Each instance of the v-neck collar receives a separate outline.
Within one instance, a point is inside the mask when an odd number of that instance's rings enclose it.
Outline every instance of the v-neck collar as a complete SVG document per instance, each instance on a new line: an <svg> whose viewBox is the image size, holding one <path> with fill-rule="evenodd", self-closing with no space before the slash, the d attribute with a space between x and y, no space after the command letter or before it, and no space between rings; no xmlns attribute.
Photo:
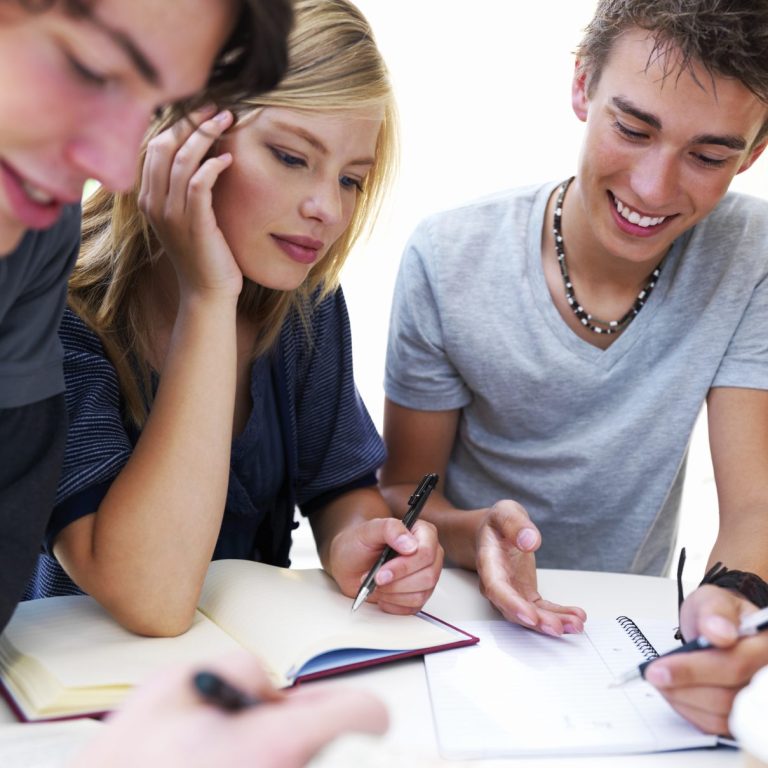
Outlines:
<svg viewBox="0 0 768 768"><path fill-rule="evenodd" d="M610 369L637 343L647 335L647 328L664 302L682 249L681 243L686 238L678 238L673 244L664 261L660 276L649 299L627 329L606 349L601 349L578 336L563 319L554 303L546 282L542 260L542 235L548 200L560 181L542 186L536 196L529 221L526 249L527 257L527 270L530 276L529 285L533 294L533 300L539 314L536 319L546 325L554 336L568 352L591 364Z"/></svg>

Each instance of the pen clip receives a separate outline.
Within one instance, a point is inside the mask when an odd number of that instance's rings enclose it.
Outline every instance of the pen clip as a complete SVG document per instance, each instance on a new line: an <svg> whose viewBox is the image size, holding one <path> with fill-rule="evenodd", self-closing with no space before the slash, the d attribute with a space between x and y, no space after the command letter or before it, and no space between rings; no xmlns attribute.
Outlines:
<svg viewBox="0 0 768 768"><path fill-rule="evenodd" d="M437 482L437 475L434 473L427 473L424 477L416 489L409 498L408 503L409 507L415 505L428 489L431 490Z"/></svg>

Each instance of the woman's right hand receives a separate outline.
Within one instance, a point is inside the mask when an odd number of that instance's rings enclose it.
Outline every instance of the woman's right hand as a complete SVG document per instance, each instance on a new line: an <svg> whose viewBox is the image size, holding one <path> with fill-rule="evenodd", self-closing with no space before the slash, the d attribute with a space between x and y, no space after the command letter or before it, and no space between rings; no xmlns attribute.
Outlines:
<svg viewBox="0 0 768 768"><path fill-rule="evenodd" d="M181 298L192 295L215 295L239 296L243 283L242 274L218 225L212 204L212 189L219 176L233 161L230 152L208 157L214 144L233 121L232 112L225 111L214 114L212 106L191 113L149 141L143 168L138 205L152 226L165 252L173 264L177 274Z"/></svg>

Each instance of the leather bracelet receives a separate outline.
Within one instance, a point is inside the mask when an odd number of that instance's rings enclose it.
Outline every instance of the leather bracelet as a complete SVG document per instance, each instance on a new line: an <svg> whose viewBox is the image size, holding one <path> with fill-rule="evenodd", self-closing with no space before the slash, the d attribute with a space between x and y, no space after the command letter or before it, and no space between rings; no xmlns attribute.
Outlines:
<svg viewBox="0 0 768 768"><path fill-rule="evenodd" d="M705 574L699 585L710 584L738 592L759 608L768 607L768 583L756 574L737 570L730 570L718 561ZM680 553L677 570L678 610L678 615L684 599L684 595L682 579L684 566L686 558L686 551L683 546ZM675 631L674 637L682 642L685 641L678 625Z"/></svg>
<svg viewBox="0 0 768 768"><path fill-rule="evenodd" d="M738 570L730 570L718 561L705 575L699 585L711 584L738 592L759 608L768 607L768 583L756 574Z"/></svg>

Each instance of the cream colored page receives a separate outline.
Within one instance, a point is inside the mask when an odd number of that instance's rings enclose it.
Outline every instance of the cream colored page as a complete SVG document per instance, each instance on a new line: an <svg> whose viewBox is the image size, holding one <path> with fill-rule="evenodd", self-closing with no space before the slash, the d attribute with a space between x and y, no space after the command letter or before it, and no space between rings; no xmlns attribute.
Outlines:
<svg viewBox="0 0 768 768"><path fill-rule="evenodd" d="M173 664L198 661L232 651L238 647L234 640L198 612L192 627L186 634L171 638L149 638L136 635L120 627L92 598L83 596L65 596L29 601L20 604L5 631L6 638L26 656L40 660L49 672L65 687L84 687L137 684L158 670Z"/></svg>
<svg viewBox="0 0 768 768"><path fill-rule="evenodd" d="M63 768L69 764L71 759L105 726L97 721L84 718L60 723L0 725L0 764L5 768Z"/></svg>
<svg viewBox="0 0 768 768"><path fill-rule="evenodd" d="M223 560L211 563L199 605L201 610L241 643L263 659L283 676L290 677L293 670L320 653L339 648L361 648L401 650L431 647L453 641L457 638L451 631L414 616L396 616L384 613L372 604L364 604L353 614L351 610L352 600L340 593L334 581L320 570L290 570L249 561Z"/></svg>

